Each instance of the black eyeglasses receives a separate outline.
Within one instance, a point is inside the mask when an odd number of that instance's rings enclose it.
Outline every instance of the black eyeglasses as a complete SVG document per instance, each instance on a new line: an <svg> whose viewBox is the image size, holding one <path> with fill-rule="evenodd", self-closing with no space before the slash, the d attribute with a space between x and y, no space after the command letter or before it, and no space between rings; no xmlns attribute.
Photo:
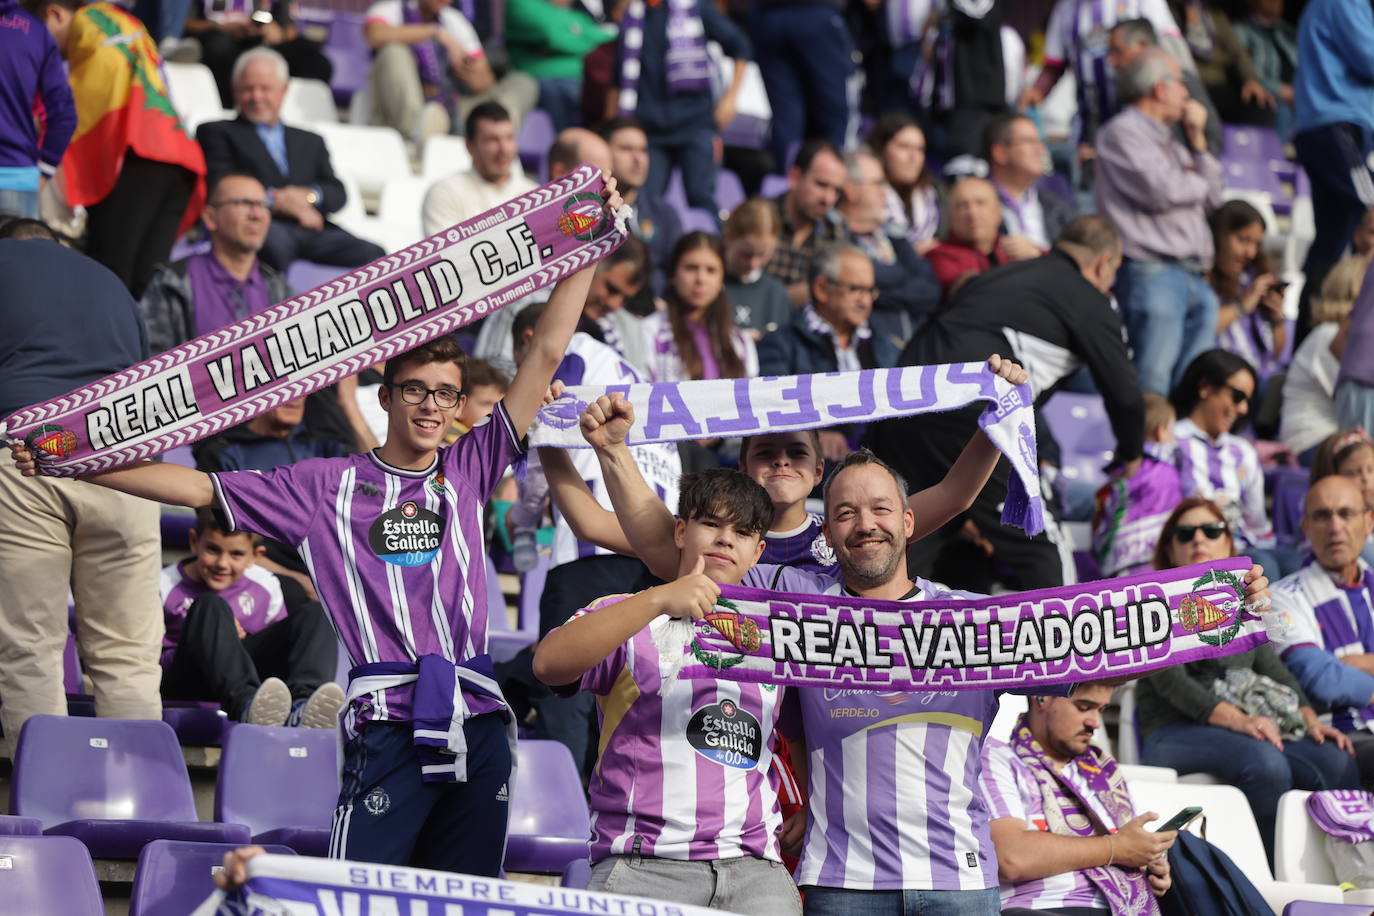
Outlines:
<svg viewBox="0 0 1374 916"><path fill-rule="evenodd" d="M400 389L402 399L407 403L414 405L422 405L428 396L432 395L437 406L443 409L448 409L457 406L462 394L461 390L450 388L430 389L420 384L413 382L405 383L391 383L388 387Z"/></svg>
<svg viewBox="0 0 1374 916"><path fill-rule="evenodd" d="M1238 406L1246 402L1250 399L1251 395L1240 389L1227 383L1226 387L1230 394L1233 403Z"/></svg>
<svg viewBox="0 0 1374 916"><path fill-rule="evenodd" d="M879 289L875 286L871 287L852 284L828 277L826 279L838 292L858 295L865 298L874 299L879 295Z"/></svg>
<svg viewBox="0 0 1374 916"><path fill-rule="evenodd" d="M1197 525L1180 525L1175 528L1173 536L1176 541L1181 544L1186 544L1193 541L1197 532L1201 531L1208 540L1216 540L1227 533L1227 524L1221 520Z"/></svg>

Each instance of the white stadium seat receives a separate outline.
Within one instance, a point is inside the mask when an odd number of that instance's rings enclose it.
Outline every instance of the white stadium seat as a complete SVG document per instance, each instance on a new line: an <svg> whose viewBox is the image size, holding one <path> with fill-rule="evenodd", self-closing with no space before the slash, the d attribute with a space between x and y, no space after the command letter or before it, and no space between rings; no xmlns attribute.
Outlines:
<svg viewBox="0 0 1374 916"><path fill-rule="evenodd" d="M424 146L421 169L421 174L430 182L456 173L470 170L472 163L464 138L450 135L441 135L428 138Z"/></svg>
<svg viewBox="0 0 1374 916"><path fill-rule="evenodd" d="M307 124L337 123L339 119L332 92L328 84L319 80L296 78L290 78L281 111L282 120L292 125Z"/></svg>
<svg viewBox="0 0 1374 916"><path fill-rule="evenodd" d="M194 133L193 125L235 116L232 112L227 112L222 107L220 95L211 71L204 64L167 62L163 64L172 106L188 129Z"/></svg>
<svg viewBox="0 0 1374 916"><path fill-rule="evenodd" d="M1129 785L1136 781L1144 781L1158 783L1178 783L1178 772L1172 768L1135 764L1126 764L1118 762L1118 770Z"/></svg>
<svg viewBox="0 0 1374 916"><path fill-rule="evenodd" d="M1333 903L1343 903L1342 889L1331 884L1286 882L1274 880L1251 808L1243 793L1233 786L1180 783L1162 783L1142 780L1130 783L1129 789L1137 813L1155 811L1164 821L1185 807L1200 806L1206 819L1206 839L1226 854L1254 884L1275 912L1280 912L1290 901L1299 900ZM1203 819L1199 818L1189 830L1201 836Z"/></svg>
<svg viewBox="0 0 1374 916"><path fill-rule="evenodd" d="M424 197L430 183L425 177L406 175L390 179L382 189L377 217L395 233L397 238L403 242L402 247L423 239L421 213Z"/></svg>
<svg viewBox="0 0 1374 916"><path fill-rule="evenodd" d="M335 174L350 176L366 196L378 197L387 181L395 177L411 174L409 157L400 134L390 128L334 123L316 123L308 126L324 138Z"/></svg>

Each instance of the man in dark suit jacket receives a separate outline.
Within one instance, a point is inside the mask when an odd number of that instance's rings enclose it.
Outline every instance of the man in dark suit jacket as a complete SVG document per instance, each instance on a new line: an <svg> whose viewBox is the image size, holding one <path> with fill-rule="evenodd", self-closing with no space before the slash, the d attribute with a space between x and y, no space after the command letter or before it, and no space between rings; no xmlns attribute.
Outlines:
<svg viewBox="0 0 1374 916"><path fill-rule="evenodd" d="M325 215L339 210L346 202L346 190L333 172L323 138L316 134L283 125L279 116L289 77L286 61L275 51L261 46L244 53L235 64L233 91L240 115L236 120L204 123L196 133L204 151L211 185L229 171L253 175L266 187L273 218L260 258L269 266L284 271L296 259L349 267L360 266L383 256L384 249L326 221Z"/></svg>
<svg viewBox="0 0 1374 916"><path fill-rule="evenodd" d="M1004 114L991 119L985 131L983 155L989 166L988 178L995 187L1002 206L1004 235L1024 237L1042 252L1047 251L1059 233L1076 214L1072 203L1046 188L1042 180L1046 174L1048 162L1044 143L1034 122L1022 114Z"/></svg>

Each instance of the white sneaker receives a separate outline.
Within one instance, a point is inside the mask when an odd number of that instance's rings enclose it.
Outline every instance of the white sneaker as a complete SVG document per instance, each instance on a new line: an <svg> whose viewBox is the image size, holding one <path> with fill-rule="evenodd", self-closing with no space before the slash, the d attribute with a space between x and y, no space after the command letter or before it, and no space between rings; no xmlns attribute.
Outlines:
<svg viewBox="0 0 1374 916"><path fill-rule="evenodd" d="M240 721L249 724L267 726L282 726L291 710L292 704L290 691L285 682L278 678L272 677L263 681L243 713Z"/></svg>
<svg viewBox="0 0 1374 916"><path fill-rule="evenodd" d="M326 682L316 689L307 700L296 702L290 712L286 725L310 728L332 728L337 726L340 711L344 703L345 695L339 685L333 682Z"/></svg>

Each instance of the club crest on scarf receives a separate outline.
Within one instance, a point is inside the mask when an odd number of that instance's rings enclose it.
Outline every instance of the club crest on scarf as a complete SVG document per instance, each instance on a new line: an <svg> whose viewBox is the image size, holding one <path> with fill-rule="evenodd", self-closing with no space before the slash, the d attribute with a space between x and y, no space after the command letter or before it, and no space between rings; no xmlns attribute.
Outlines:
<svg viewBox="0 0 1374 916"><path fill-rule="evenodd" d="M1241 626L1240 612L1243 584L1239 578L1231 572L1213 570L1194 581L1192 587L1193 593L1182 598L1178 607L1178 621L1184 629L1195 634L1202 642L1219 647L1227 644L1236 636Z"/></svg>
<svg viewBox="0 0 1374 916"><path fill-rule="evenodd" d="M707 613L699 627L704 624L728 640L738 654L728 655L724 652L707 649L701 645L699 638L693 638L692 653L701 664L719 670L730 668L743 662L745 655L756 651L761 647L763 639L761 629L754 620L740 615L736 605L724 598L718 598L716 606L726 610Z"/></svg>
<svg viewBox="0 0 1374 916"><path fill-rule="evenodd" d="M591 241L599 237L612 220L606 215L599 195L589 192L580 192L569 197L563 204L563 213L557 217L558 228L564 235L582 241Z"/></svg>
<svg viewBox="0 0 1374 916"><path fill-rule="evenodd" d="M56 457L66 457L76 450L78 443L75 433L60 426L45 423L34 430L25 439L26 444L31 451L40 452Z"/></svg>
<svg viewBox="0 0 1374 916"><path fill-rule="evenodd" d="M540 409L539 421L557 429L570 429L578 426L581 413L587 408L588 402L580 399L570 394L566 393Z"/></svg>

